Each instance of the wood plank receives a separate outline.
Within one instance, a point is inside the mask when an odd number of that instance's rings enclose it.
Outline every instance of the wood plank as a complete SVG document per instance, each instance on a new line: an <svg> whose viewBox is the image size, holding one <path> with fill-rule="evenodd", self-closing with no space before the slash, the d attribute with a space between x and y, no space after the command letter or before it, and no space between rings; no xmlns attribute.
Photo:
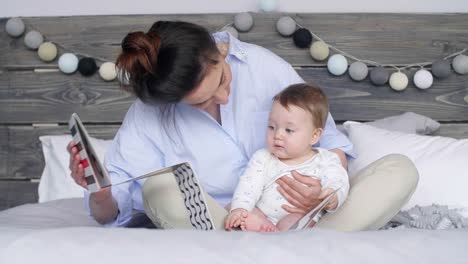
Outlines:
<svg viewBox="0 0 468 264"><path fill-rule="evenodd" d="M0 174L0 179L39 179L44 166L44 161L41 144L39 140L39 136L44 135L60 135L68 133L66 126L50 127L41 127L11 126L7 127L3 126L3 130L8 130L11 136L10 140L4 138L0 138L0 145L8 145L9 152L5 153L5 158L8 170L7 173ZM442 124L440 129L435 135L447 136L457 138L468 138L468 124ZM86 125L91 135L98 138L109 139L114 136L119 126ZM65 149L64 154L66 155Z"/></svg>
<svg viewBox="0 0 468 264"><path fill-rule="evenodd" d="M460 139L468 139L468 124L442 124L440 128L433 134L436 136L442 136L455 138Z"/></svg>
<svg viewBox="0 0 468 264"><path fill-rule="evenodd" d="M98 75L87 78L76 75L69 76L57 72L41 73L18 71L20 72L8 72L0 75L0 123L38 123L42 122L49 123L68 122L70 115L74 112L78 113L84 122L102 122L113 123L121 121L134 99L132 95L121 90L117 81L109 82L103 82Z"/></svg>
<svg viewBox="0 0 468 264"><path fill-rule="evenodd" d="M360 82L352 81L348 75L338 77L333 76L322 69L299 69L298 72L307 82L312 82L317 84L324 89L329 98L331 112L336 121L357 120L365 121L377 119L410 111L427 116L439 121L468 121L468 75L462 76L453 74L448 78L444 80L435 80L433 86L426 90L422 90L415 88L412 84L405 90L401 92L397 92L391 89L388 85L379 87L372 85L368 79ZM415 70L406 72L411 81L414 74Z"/></svg>
<svg viewBox="0 0 468 264"><path fill-rule="evenodd" d="M9 142L9 136L7 127L3 126L0 126L0 175L7 175L7 171L8 171L7 167L7 163L9 152L8 146Z"/></svg>
<svg viewBox="0 0 468 264"><path fill-rule="evenodd" d="M38 192L37 190L38 186L38 182L20 181L5 181L1 180L0 183L0 211L6 209L28 203L37 203L38 199Z"/></svg>
<svg viewBox="0 0 468 264"><path fill-rule="evenodd" d="M66 123L71 113L77 112L84 121L94 123L117 123L121 122L129 106L134 100L133 96L120 90L116 82L103 82L96 76L88 78L77 76L68 76L58 73L8 72L0 76L0 123L8 124L43 123ZM347 75L336 77L329 74L326 69L315 68L298 69L298 73L307 81L316 83L322 87L330 97L332 115L337 121L352 120L373 120L407 111L411 111L419 113L440 121L468 121L468 75L461 76L454 73L448 78L444 80L435 80L433 87L425 91L417 89L412 85L403 92L396 92L387 86L377 87L371 84L368 79L361 82L354 82ZM409 70L408 74L411 80L414 72Z"/></svg>
<svg viewBox="0 0 468 264"><path fill-rule="evenodd" d="M39 179L44 167L44 158L42 152L42 146L39 139L39 136L46 135L58 135L69 134L67 126L47 127L17 126L0 126L10 134L10 139L4 138L0 138L0 145L7 145L8 152L5 155L7 164L5 167L8 171L2 171L0 178L17 179ZM112 139L118 129L119 125L95 125L87 124L86 127L91 136L103 139Z"/></svg>
<svg viewBox="0 0 468 264"><path fill-rule="evenodd" d="M467 47L468 39L468 14L312 14L290 13L301 25L310 29L329 43L359 58L377 61L384 64L396 64L432 61ZM69 17L23 17L28 29L34 28L42 32L48 40L61 44L69 51L90 55L114 61L120 49L121 40L130 31L147 31L155 20L185 20L203 25L213 32L232 22L234 14L186 14L180 15L73 16ZM294 65L323 65L323 63L312 61L307 49L298 49L292 43L291 38L283 38L276 32L275 23L285 13L253 13L255 26L250 32L240 34L240 40L261 45L268 48ZM26 49L21 38L13 39L4 32L6 19L0 19L0 59L6 67L47 67L56 63L47 64L39 60L35 52Z"/></svg>

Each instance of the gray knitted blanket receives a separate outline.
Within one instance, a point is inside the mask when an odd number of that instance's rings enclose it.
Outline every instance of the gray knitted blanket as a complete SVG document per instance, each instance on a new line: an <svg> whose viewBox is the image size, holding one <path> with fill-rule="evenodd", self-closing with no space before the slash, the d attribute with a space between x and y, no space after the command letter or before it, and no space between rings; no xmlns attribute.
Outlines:
<svg viewBox="0 0 468 264"><path fill-rule="evenodd" d="M389 222L381 229L406 228L433 229L445 229L468 228L468 208L458 209L449 209L448 206L434 204L430 206L416 206L406 211L401 211Z"/></svg>

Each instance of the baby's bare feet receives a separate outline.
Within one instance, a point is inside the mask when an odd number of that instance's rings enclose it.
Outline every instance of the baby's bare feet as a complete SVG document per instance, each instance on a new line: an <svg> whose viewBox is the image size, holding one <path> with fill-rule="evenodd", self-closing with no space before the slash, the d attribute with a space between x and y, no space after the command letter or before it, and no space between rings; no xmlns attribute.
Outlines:
<svg viewBox="0 0 468 264"><path fill-rule="evenodd" d="M255 214L251 213L245 213L247 214L245 218L241 221L241 228L242 230L258 232L274 232L278 231L278 229L272 222L265 218Z"/></svg>

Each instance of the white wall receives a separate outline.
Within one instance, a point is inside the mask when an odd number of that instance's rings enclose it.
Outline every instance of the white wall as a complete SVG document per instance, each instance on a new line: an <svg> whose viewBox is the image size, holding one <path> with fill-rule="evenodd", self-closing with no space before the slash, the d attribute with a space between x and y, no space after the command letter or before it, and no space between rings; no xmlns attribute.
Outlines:
<svg viewBox="0 0 468 264"><path fill-rule="evenodd" d="M112 14L158 14L181 13L235 13L245 11L259 11L259 0L135 0L82 0L78 1L64 0L0 0L2 4L0 8L0 17L25 16L58 16ZM468 0L352 0L323 0L319 1L309 0L277 0L277 6L276 11L285 12L307 12L311 13L318 12L331 12L335 13L346 12L390 12L432 13L461 12L468 12Z"/></svg>

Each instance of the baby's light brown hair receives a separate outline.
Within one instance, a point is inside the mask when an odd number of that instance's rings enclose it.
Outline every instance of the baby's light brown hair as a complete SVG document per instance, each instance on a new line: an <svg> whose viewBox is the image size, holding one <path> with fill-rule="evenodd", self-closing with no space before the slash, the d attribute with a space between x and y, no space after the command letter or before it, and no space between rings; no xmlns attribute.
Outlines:
<svg viewBox="0 0 468 264"><path fill-rule="evenodd" d="M289 106L293 105L303 109L311 114L313 123L316 128L324 128L327 118L329 110L328 100L324 92L317 86L311 84L303 83L298 84L290 85L274 97L272 101L277 101L284 107L289 110Z"/></svg>

